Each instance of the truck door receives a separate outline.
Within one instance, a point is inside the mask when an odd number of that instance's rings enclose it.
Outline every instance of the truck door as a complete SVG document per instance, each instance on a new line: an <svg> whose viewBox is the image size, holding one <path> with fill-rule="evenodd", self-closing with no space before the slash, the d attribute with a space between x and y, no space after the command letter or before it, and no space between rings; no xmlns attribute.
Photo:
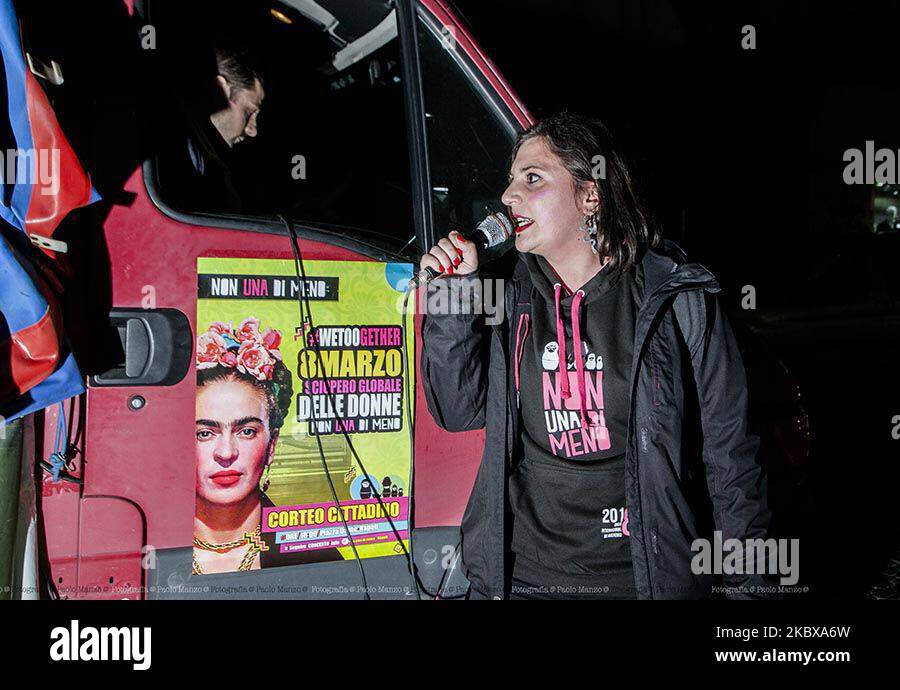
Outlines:
<svg viewBox="0 0 900 690"><path fill-rule="evenodd" d="M423 249L452 228L471 228L500 202L513 135L529 116L444 3L375 0L255 2L218 6L147 0L136 5L138 25L156 41L148 56L151 94L135 124L148 155L124 185L130 203L113 206L101 229L108 251L110 326L122 348L88 379L77 508L70 491L45 495L46 526L55 576L70 596L94 598L414 597L406 554L412 550L421 589L428 594L446 585L458 542L458 526L479 461L481 433L448 435L435 427L420 395L406 408L415 374L419 318L405 320L399 310L405 281ZM247 121L228 141L227 127L215 121L234 86L218 83L222 53L252 65L251 100L238 103ZM246 519L231 489L247 481L253 478L260 529L244 531L237 553L212 537L196 542L198 519L215 537L224 522ZM263 412L228 416L248 400ZM54 542L76 550L74 569L71 554L53 553ZM257 471L244 462L255 443ZM199 472L201 462L218 463L217 472ZM54 433L54 418L48 417L45 439ZM65 521L66 537L53 535Z"/></svg>

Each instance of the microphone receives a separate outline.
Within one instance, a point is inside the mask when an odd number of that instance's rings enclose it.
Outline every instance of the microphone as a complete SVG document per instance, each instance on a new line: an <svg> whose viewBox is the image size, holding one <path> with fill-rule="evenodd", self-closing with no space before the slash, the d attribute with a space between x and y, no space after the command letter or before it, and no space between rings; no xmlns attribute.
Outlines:
<svg viewBox="0 0 900 690"><path fill-rule="evenodd" d="M464 238L468 241L474 243L478 250L495 247L508 239L512 234L513 230L511 222L504 213L491 213L479 224L471 235ZM437 271L429 267L421 270L410 280L408 290L414 290L419 287L427 284L440 275Z"/></svg>

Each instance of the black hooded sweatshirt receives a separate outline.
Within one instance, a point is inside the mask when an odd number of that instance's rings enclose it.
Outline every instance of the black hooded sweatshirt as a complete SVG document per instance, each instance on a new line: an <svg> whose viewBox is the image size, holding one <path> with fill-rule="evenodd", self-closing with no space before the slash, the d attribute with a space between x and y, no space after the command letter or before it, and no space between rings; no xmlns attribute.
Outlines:
<svg viewBox="0 0 900 690"><path fill-rule="evenodd" d="M516 379L522 421L518 460L509 478L509 494L513 516L512 549L514 556L512 578L521 587L537 588L538 593L571 597L634 598L634 588L625 497L625 451L630 403L630 373L632 364L635 320L644 296L640 267L612 278L608 268L604 268L573 294L544 258L529 254L524 256L534 287L531 311L519 318L516 343Z"/></svg>

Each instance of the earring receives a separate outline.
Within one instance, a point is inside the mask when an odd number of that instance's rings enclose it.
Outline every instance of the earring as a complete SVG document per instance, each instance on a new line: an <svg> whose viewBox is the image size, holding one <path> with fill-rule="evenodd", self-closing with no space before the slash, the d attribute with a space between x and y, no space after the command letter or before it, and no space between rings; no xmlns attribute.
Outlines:
<svg viewBox="0 0 900 690"><path fill-rule="evenodd" d="M596 212L590 214L586 214L578 228L585 235L581 239L583 242L590 243L593 252L598 254L597 241L597 236L598 234Z"/></svg>
<svg viewBox="0 0 900 690"><path fill-rule="evenodd" d="M268 489L270 485L269 474L270 467L268 464L265 469L264 479L261 491L265 493Z"/></svg>

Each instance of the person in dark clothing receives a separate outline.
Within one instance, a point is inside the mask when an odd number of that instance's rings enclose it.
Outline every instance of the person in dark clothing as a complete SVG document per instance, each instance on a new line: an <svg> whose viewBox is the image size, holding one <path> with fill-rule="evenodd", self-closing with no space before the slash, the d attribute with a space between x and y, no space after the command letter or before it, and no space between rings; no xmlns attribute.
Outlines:
<svg viewBox="0 0 900 690"><path fill-rule="evenodd" d="M718 529L725 539L766 539L769 525L765 479L755 457L759 440L747 430L747 392L744 368L733 334L715 295L720 290L714 277L654 231L634 192L627 166L602 123L565 113L544 120L520 135L514 147L509 186L501 196L513 221L518 261L504 292L504 321L488 328L481 317L452 305L441 314L425 309L421 371L429 410L440 427L456 432L486 427L484 456L462 522L462 558L474 598L701 598L711 595L712 575L691 569L694 540ZM473 244L454 232L439 241L420 262L448 277L428 285L427 305L481 290L478 254ZM771 586L752 566L726 577L726 592L734 598L758 596Z"/></svg>
<svg viewBox="0 0 900 690"><path fill-rule="evenodd" d="M220 47L215 49L217 72L212 90L214 106L198 103L197 94L202 98L209 90L201 89L185 98L183 127L166 146L168 152L160 162L162 179L177 181L172 187L171 197L176 205L186 208L222 212L241 212L245 206L233 180L233 148L244 141L256 137L258 132L258 119L265 97L264 81L261 72L247 53L232 48Z"/></svg>

